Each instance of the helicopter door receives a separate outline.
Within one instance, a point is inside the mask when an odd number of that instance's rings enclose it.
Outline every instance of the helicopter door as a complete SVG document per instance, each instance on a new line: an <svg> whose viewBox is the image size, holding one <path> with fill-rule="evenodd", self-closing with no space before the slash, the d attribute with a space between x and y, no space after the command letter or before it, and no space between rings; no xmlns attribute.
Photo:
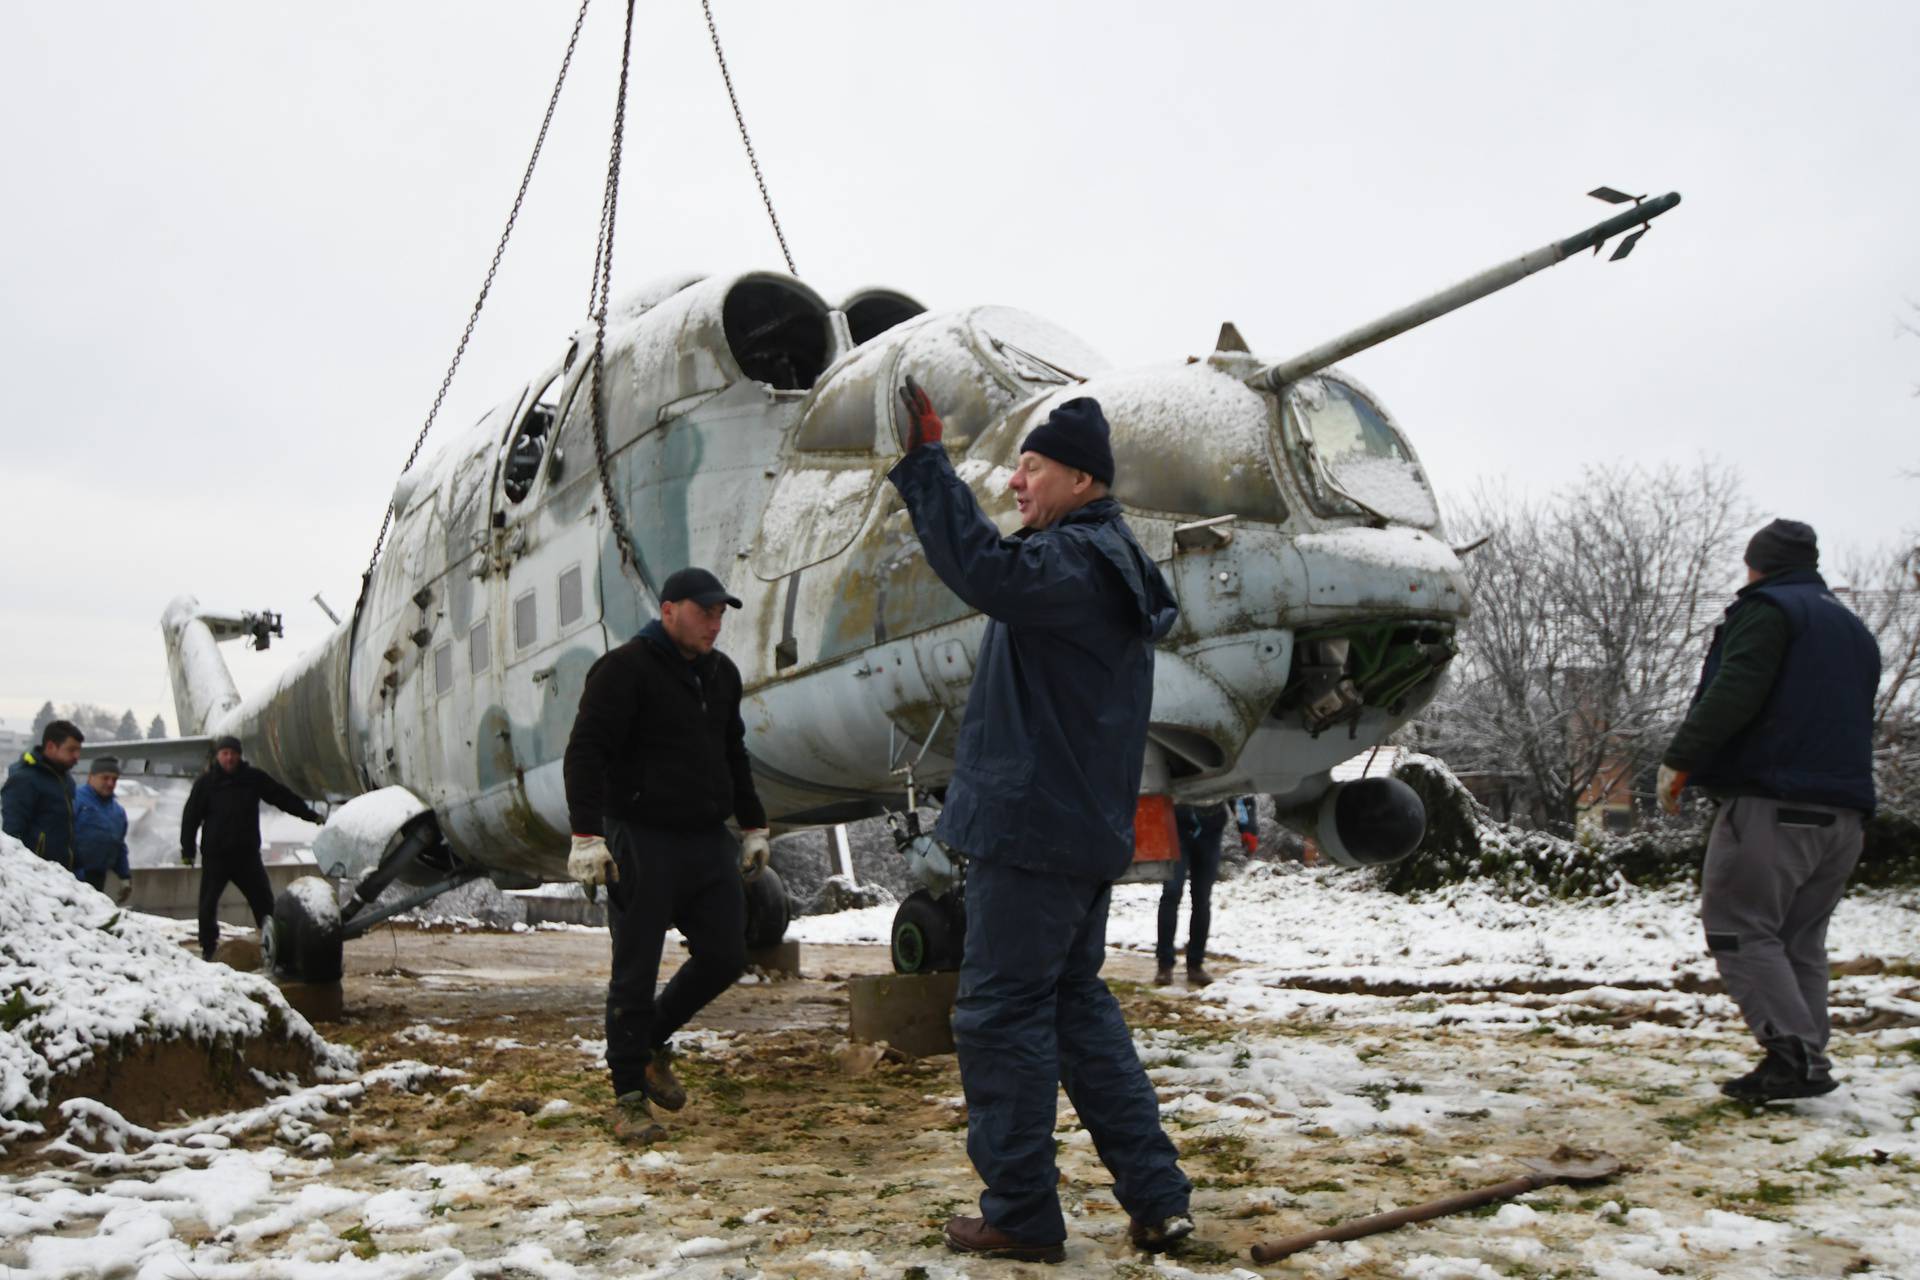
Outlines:
<svg viewBox="0 0 1920 1280"><path fill-rule="evenodd" d="M508 829L523 834L531 851L564 846L567 819L561 763L588 669L606 650L599 585L601 524L587 514L599 490L592 465L568 467L569 454L592 459L583 397L577 411L564 401L578 381L557 370L534 395L506 442L494 495L495 570L490 579L496 668L501 674L498 724L488 729L506 745L514 784L506 797L521 810L509 816Z"/></svg>

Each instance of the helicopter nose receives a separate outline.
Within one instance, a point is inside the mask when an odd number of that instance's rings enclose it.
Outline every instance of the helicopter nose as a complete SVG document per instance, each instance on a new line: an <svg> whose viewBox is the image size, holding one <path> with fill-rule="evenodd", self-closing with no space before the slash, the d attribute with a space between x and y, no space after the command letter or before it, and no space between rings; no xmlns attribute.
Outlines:
<svg viewBox="0 0 1920 1280"><path fill-rule="evenodd" d="M1463 618L1468 612L1468 598L1461 560L1443 541L1424 531L1402 526L1382 528L1352 527L1300 536L1294 544L1307 569L1309 611L1317 616L1368 615L1436 618Z"/></svg>

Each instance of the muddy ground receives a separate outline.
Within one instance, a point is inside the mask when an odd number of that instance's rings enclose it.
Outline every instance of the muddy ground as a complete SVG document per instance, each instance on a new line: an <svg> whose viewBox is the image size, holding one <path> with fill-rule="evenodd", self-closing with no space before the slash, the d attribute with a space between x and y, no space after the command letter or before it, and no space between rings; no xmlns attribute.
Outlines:
<svg viewBox="0 0 1920 1280"><path fill-rule="evenodd" d="M833 1051L845 1040L848 976L888 971L880 947L806 946L801 979L743 981L707 1010L680 1061L692 1099L654 1153L624 1149L610 1138L608 1081L598 1059L608 942L600 932L462 933L388 929L349 946L346 1019L321 1029L361 1053L366 1069L413 1058L457 1071L412 1092L374 1088L331 1123L331 1163L311 1170L313 1181L369 1192L442 1185L442 1166L491 1170L485 1192L440 1191L426 1220L379 1230L352 1213L325 1225L342 1258L395 1258L438 1241L475 1260L526 1251L534 1224L563 1224L539 1240L555 1268L501 1263L491 1274L652 1274L937 1277L959 1274L939 1235L948 1215L971 1211L978 1186L966 1160L957 1063L950 1055L849 1075ZM1788 1107L1754 1110L1722 1100L1711 1082L1745 1064L1747 1041L1726 1019L1705 1021L1663 993L1622 993L1599 1011L1551 1027L1519 1015L1565 997L1549 993L1400 993L1376 998L1394 1023L1336 1015L1230 1021L1183 990L1156 991L1147 957L1115 952L1106 973L1144 1044L1196 1193L1200 1231L1174 1265L1206 1275L1247 1267L1254 1242L1508 1177L1514 1157L1570 1144L1615 1152L1631 1169L1607 1188L1539 1191L1519 1219L1482 1212L1268 1265L1265 1274L1588 1276L1608 1237L1647 1232L1646 1208L1669 1223L1777 1224L1781 1237L1759 1255L1701 1237L1631 1275L1836 1275L1879 1270L1871 1244L1892 1229L1913 1230L1920 1169L1907 1155L1849 1152L1849 1120ZM973 1275L1148 1275L1152 1264L1130 1250L1109 1179L1063 1101L1059 1163L1071 1234L1066 1268L971 1263ZM1290 1108L1238 1083L1317 1062L1366 1072L1366 1082L1327 1077L1323 1113L1309 1081ZM1881 1029L1836 1043L1841 1068L1920 1064L1920 1037ZM283 1240L236 1243L233 1263L272 1258ZM1355 1092L1381 1113L1377 1128L1352 1123ZM684 1260L660 1241L708 1241ZM1841 992L1839 1019L1865 1021ZM1513 1010L1511 1030L1488 1012Z"/></svg>

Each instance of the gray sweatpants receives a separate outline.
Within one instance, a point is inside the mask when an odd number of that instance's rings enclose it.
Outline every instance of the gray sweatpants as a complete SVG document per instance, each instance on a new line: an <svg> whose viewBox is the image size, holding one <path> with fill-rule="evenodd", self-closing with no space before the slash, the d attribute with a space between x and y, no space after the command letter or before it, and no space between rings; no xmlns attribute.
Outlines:
<svg viewBox="0 0 1920 1280"><path fill-rule="evenodd" d="M1854 810L1752 797L1737 797L1722 804L1710 834L1703 874L1701 912L1707 943L1725 985L1758 1041L1816 1079L1829 1076L1827 995L1829 976L1825 943L1828 925L1862 848L1862 816Z"/></svg>

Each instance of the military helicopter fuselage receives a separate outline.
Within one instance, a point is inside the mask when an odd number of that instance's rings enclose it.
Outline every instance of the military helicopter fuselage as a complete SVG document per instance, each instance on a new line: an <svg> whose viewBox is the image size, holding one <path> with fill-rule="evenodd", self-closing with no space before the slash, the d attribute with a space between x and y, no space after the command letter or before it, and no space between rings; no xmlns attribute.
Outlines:
<svg viewBox="0 0 1920 1280"><path fill-rule="evenodd" d="M561 358L396 487L391 538L352 616L265 691L242 701L207 659L222 619L178 599L165 620L181 721L204 734L239 733L254 759L308 797L338 799L397 786L433 810L450 858L513 883L563 879L568 829L560 763L588 667L654 616L657 583L688 563L714 568L745 603L720 640L743 675L748 745L767 812L779 827L855 820L903 803L899 761L912 750L918 786L937 791L947 773L984 622L932 575L886 472L902 453L895 390L913 374L946 417L948 450L988 514L1010 533L1019 524L1006 482L1025 432L1065 397L1098 397L1112 426L1117 498L1179 596L1180 622L1159 648L1144 790L1189 801L1259 790L1294 805L1325 791L1331 766L1380 741L1432 698L1468 604L1458 561L1441 539L1437 506L1411 446L1386 411L1352 379L1331 371L1267 392L1247 384L1260 362L1241 350L1162 368L1118 372L1058 326L1004 307L927 314L901 294L869 291L835 310L794 278L758 273L659 289L618 313L606 341L607 487L590 427L589 332L577 335ZM606 487L623 506L634 552L627 561L607 515Z"/></svg>

